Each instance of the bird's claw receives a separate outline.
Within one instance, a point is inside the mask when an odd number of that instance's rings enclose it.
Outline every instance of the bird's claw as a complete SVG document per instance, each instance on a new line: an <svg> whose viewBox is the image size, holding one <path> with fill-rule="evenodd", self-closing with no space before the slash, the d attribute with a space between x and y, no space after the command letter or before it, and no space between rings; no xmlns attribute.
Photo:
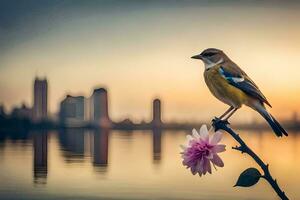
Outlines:
<svg viewBox="0 0 300 200"><path fill-rule="evenodd" d="M223 128L230 124L227 120L223 120L219 118L215 117L212 121L212 126L214 127L215 131L217 131L221 129L225 129Z"/></svg>

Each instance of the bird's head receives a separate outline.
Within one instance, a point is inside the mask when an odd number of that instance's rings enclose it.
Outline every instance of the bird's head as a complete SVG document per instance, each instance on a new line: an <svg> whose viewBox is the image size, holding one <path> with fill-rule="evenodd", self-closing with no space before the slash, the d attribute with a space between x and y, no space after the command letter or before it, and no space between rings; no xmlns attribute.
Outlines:
<svg viewBox="0 0 300 200"><path fill-rule="evenodd" d="M223 62L228 59L228 58L225 53L221 50L214 48L210 48L206 49L201 53L197 55L190 57L194 59L199 59L203 61L205 65L206 70L207 69L212 67Z"/></svg>

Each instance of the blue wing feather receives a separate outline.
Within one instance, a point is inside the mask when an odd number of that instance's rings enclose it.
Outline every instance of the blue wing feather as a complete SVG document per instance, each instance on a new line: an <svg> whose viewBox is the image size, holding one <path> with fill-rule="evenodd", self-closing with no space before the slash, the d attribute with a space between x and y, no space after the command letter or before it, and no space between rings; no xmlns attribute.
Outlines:
<svg viewBox="0 0 300 200"><path fill-rule="evenodd" d="M260 101L265 103L271 107L271 106L265 97L260 91L255 84L254 84L250 81L246 79L242 75L234 74L227 70L221 66L219 70L219 72L228 82L228 83L237 88L241 90L247 94L251 96L260 100Z"/></svg>

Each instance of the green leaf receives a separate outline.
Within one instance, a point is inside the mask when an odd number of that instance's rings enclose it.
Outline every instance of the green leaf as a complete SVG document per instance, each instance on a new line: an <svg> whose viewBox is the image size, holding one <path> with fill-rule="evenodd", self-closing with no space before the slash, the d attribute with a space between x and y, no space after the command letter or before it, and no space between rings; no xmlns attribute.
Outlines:
<svg viewBox="0 0 300 200"><path fill-rule="evenodd" d="M241 173L238 179L236 185L235 183L234 187L236 186L245 187L249 187L255 185L259 180L261 176L261 173L255 168L249 168L247 169Z"/></svg>

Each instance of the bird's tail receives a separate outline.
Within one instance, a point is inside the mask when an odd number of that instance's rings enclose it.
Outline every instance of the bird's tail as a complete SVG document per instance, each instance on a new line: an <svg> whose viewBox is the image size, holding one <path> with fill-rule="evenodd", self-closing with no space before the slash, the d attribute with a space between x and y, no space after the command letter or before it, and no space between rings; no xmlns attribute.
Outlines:
<svg viewBox="0 0 300 200"><path fill-rule="evenodd" d="M261 104L257 104L255 107L255 110L259 112L269 124L275 133L278 137L282 137L283 135L288 136L287 132L284 129L274 117L269 113L268 112L265 107Z"/></svg>

